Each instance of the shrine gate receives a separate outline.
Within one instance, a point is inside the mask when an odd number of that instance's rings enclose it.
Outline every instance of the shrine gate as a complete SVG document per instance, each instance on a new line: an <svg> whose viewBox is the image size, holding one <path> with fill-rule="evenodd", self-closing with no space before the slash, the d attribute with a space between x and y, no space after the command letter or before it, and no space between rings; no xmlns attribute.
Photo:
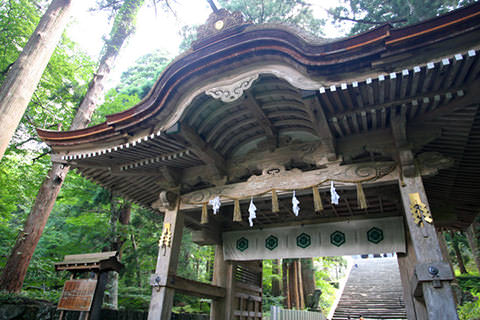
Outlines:
<svg viewBox="0 0 480 320"><path fill-rule="evenodd" d="M243 20L240 14L219 10L200 28L197 42L167 67L146 97L130 110L108 116L105 123L85 129L61 132L38 130L39 135L54 151L52 160L72 167L85 177L137 204L157 210L165 215L156 271L151 280L152 292L149 319L169 319L175 291L212 298L211 319L261 319L261 259L268 257L288 257L397 252L409 319L457 319L450 281L453 277L440 249L437 229L466 229L480 209L480 139L479 84L480 4L476 3L430 20L398 29L385 25L359 35L342 39L320 39L283 25L253 25ZM204 284L175 275L182 233L185 227L192 229L198 244L216 244L213 284Z"/></svg>

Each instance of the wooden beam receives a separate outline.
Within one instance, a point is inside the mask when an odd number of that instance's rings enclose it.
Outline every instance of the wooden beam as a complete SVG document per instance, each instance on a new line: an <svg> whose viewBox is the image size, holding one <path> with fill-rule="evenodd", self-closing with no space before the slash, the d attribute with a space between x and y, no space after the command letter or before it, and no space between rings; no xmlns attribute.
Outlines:
<svg viewBox="0 0 480 320"><path fill-rule="evenodd" d="M364 184L373 183L390 182L398 180L398 174L395 162L374 162L348 165L340 165L340 163L331 163L326 168L304 172L297 169L286 171L281 171L273 175L267 173L261 176L253 176L246 182L239 183L205 189L196 191L182 195L182 204L205 202L218 195L220 195L237 198L247 198L254 193L256 195L269 192L272 188L279 189L303 189L329 179L337 180L336 186L350 186L356 181L362 180ZM329 185L325 183L323 188L328 189ZM378 175L379 172L383 172L386 174ZM373 180L366 181L369 177Z"/></svg>
<svg viewBox="0 0 480 320"><path fill-rule="evenodd" d="M222 176L225 172L225 161L222 155L218 152L209 144L192 128L185 123L181 123L179 132L174 133L175 137L179 138L183 143L187 144L192 151L206 164L213 165Z"/></svg>
<svg viewBox="0 0 480 320"><path fill-rule="evenodd" d="M326 116L318 100L318 96L313 96L306 101L307 106L306 110L312 120L314 130L320 138L320 139L327 149L327 159L331 161L335 161L337 157L336 150L336 143L335 138L332 133L329 126Z"/></svg>
<svg viewBox="0 0 480 320"><path fill-rule="evenodd" d="M476 92L478 89L479 82L476 82L477 88L471 87L471 89L455 91L456 98L451 101L450 103L446 103L435 109L434 111L426 113L420 116L416 117L413 123L418 124L422 124L426 121L430 121L445 115L447 115L471 105L478 104L480 103L480 96Z"/></svg>
<svg viewBox="0 0 480 320"><path fill-rule="evenodd" d="M275 149L278 145L278 134L274 126L266 115L256 99L248 92L245 96L245 106L250 110L253 115L258 121L265 133L271 150Z"/></svg>
<svg viewBox="0 0 480 320"><path fill-rule="evenodd" d="M219 299L225 297L225 288L218 286L206 283L204 283L184 278L174 275L170 275L167 280L166 287L173 289L181 293L194 296L211 299Z"/></svg>
<svg viewBox="0 0 480 320"><path fill-rule="evenodd" d="M172 186L176 186L179 185L180 178L182 173L181 169L174 168L166 166L159 167L159 171L162 175L164 179L168 184Z"/></svg>
<svg viewBox="0 0 480 320"><path fill-rule="evenodd" d="M117 167L116 169L115 167L111 169L111 175L114 176L124 177L135 176L156 176L163 177L163 173L161 172L157 169L152 169L148 170L144 169L128 170L121 170Z"/></svg>
<svg viewBox="0 0 480 320"><path fill-rule="evenodd" d="M204 228L204 229L196 231L192 231L192 242L196 243L196 244L201 246L206 245L218 245L222 243L222 239L221 234L218 230L216 231L213 230L209 228L208 229Z"/></svg>
<svg viewBox="0 0 480 320"><path fill-rule="evenodd" d="M475 93L479 85L478 80L468 86L459 88L453 88L449 90L441 90L422 93L412 96L401 99L398 98L387 102L383 103L376 104L372 106L360 106L354 110L350 110L345 112L333 114L332 116L339 119L345 117L343 116L351 117L353 113L359 114L363 111L380 110L384 108L386 109L391 107L410 104L413 100L421 101L425 98L428 98L434 102L435 96L444 96L448 94L462 90L465 92L465 97L469 92ZM331 121L332 117L328 120ZM478 95L476 97L478 100ZM428 115L429 113L425 114Z"/></svg>

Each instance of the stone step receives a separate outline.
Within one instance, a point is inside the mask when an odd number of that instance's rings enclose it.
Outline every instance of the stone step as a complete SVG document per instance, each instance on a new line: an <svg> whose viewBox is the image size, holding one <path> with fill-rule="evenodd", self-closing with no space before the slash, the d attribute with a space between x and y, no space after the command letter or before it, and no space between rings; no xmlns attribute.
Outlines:
<svg viewBox="0 0 480 320"><path fill-rule="evenodd" d="M397 261L396 258L378 258L374 259L368 259L356 260L356 265L352 269L339 302L336 309L332 320L347 320L349 315L353 319L358 318L361 314L366 320L373 319L385 319L394 320L407 319L405 308L402 295L403 290L401 284Z"/></svg>

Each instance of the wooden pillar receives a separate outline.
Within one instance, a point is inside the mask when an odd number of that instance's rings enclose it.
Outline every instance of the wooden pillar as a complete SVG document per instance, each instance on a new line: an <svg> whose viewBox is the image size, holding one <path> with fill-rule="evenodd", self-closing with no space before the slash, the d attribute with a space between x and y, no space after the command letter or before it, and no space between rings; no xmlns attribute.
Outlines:
<svg viewBox="0 0 480 320"><path fill-rule="evenodd" d="M100 272L98 275L97 281L97 285L92 303L92 305L90 313L90 317L86 317L90 320L97 320L101 319L101 310L103 302L104 294L105 289L108 277L108 272L103 271L105 272Z"/></svg>
<svg viewBox="0 0 480 320"><path fill-rule="evenodd" d="M227 279L228 268L227 263L224 259L223 249L223 245L216 245L215 252L214 268L213 275L212 284L217 286L226 287ZM210 320L221 320L225 318L225 308L226 306L225 301L225 297L224 299L212 300L211 308L210 313Z"/></svg>
<svg viewBox="0 0 480 320"><path fill-rule="evenodd" d="M230 261L225 261L226 267L226 277L225 286L226 290L225 301L225 317L219 319L232 320L233 318L235 307L235 281L234 277L235 267L234 263Z"/></svg>
<svg viewBox="0 0 480 320"><path fill-rule="evenodd" d="M416 255L412 243L409 232L406 233L406 241L407 253L398 253L397 258L403 290L403 294L408 320L428 320L427 310L426 309L424 300L415 298L412 293L413 289L411 285L411 280L414 275L414 272L417 261Z"/></svg>
<svg viewBox="0 0 480 320"><path fill-rule="evenodd" d="M168 209L165 211L164 222L164 231L168 223L170 224L171 236L171 243L170 247L160 247L157 262L155 275L151 277L158 280L159 286L154 286L152 290L152 296L149 309L148 320L166 320L170 319L173 305L174 289L165 286L169 275L175 275L177 266L180 246L183 232L184 218L183 214L179 209L179 202L174 209Z"/></svg>
<svg viewBox="0 0 480 320"><path fill-rule="evenodd" d="M410 210L410 194L418 193L421 201L428 208L430 208L423 184L421 176L418 175L413 177L404 177L403 181L399 182L401 195L405 213L408 229L410 233L413 248L416 254L417 267L422 264L431 264L444 262L437 235L434 225L424 221L423 227L415 223ZM432 281L421 282L423 295L428 313L428 319L432 320L443 319L458 319L453 293L449 281L439 281L435 283ZM419 270L416 270L417 275Z"/></svg>

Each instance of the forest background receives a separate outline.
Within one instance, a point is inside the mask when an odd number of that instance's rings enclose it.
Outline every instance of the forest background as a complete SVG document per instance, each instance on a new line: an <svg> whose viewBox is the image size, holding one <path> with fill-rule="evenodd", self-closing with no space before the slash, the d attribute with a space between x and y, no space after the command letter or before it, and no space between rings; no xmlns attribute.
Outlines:
<svg viewBox="0 0 480 320"><path fill-rule="evenodd" d="M111 307L139 310L147 310L150 297L149 277L155 266L163 217L148 209L132 204L83 178L71 171L66 178L29 267L21 295L57 301L67 274L55 273L52 263L61 261L64 255L108 250L120 242L125 269L120 273L118 283L118 303L111 299ZM0 270L4 266L11 249L22 231L24 222L31 209L40 185L51 165L48 147L40 142L34 128L68 128L99 62L68 37L66 32L57 46L38 87L0 165ZM440 0L427 2L396 0L384 5L382 1L352 0L341 2L322 17L316 16L310 4L304 1L272 0L255 1L251 0L218 0L219 7L241 11L247 19L256 23L269 22L281 22L297 25L318 36L327 36L324 31L329 24L340 26L339 34L344 36L364 31L382 23L389 22L397 26L422 20L467 4L468 1ZM163 50L147 52L120 74L120 79L106 94L103 102L94 113L91 125L105 121L105 115L124 110L136 104L146 95L162 71L173 58ZM5 78L6 74L35 28L47 5L46 1L24 0L1 0L0 8L0 84ZM209 246L200 247L191 242L191 234L186 232L183 239L178 271L180 276L207 282L212 280L214 248ZM322 290L321 306L327 313L333 301L340 276L346 265L345 259L339 257L315 258L312 266L316 287ZM470 249L466 236L461 231L445 234L452 261L460 272L478 276L474 253ZM282 282L282 273L275 267L278 262L266 260L264 264L264 309L268 310L272 303L281 304L283 297L274 291L271 283ZM184 296L176 296L174 311L190 313L207 313L208 301ZM183 40L179 47L181 51L187 50L196 33L197 25L184 25L179 28ZM150 10L166 10L167 14L175 15L175 10L189 10L185 7L171 6L167 1L147 2ZM98 1L91 14L115 15L115 10L108 11L109 0ZM468 276L465 281L474 294L478 294L479 287L471 286ZM128 223L119 223L127 210L129 214ZM117 295L112 287L108 294Z"/></svg>

